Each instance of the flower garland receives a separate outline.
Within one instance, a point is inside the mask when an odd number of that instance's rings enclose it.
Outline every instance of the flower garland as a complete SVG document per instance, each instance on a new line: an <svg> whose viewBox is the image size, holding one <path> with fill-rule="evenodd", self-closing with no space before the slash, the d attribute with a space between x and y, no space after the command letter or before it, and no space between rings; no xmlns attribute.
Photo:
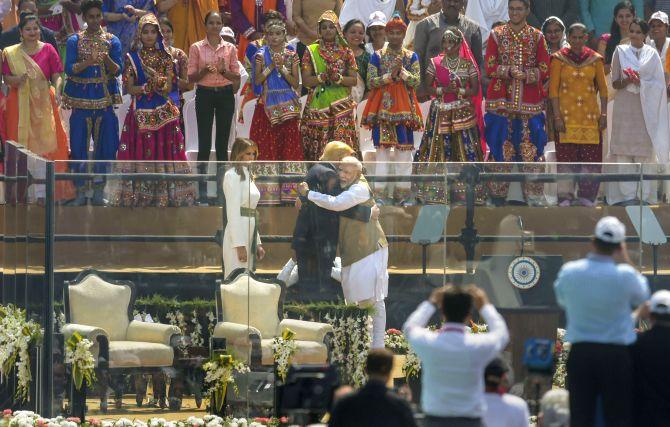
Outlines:
<svg viewBox="0 0 670 427"><path fill-rule="evenodd" d="M205 379L205 384L211 385L206 393L214 399L211 406L220 412L224 404L227 388L229 384L233 386L235 393L239 392L235 380L234 373L241 374L250 372L249 368L244 362L237 360L230 354L219 354L208 361L204 363L202 367L206 374Z"/></svg>
<svg viewBox="0 0 670 427"><path fill-rule="evenodd" d="M12 411L8 409L3 411L0 421L0 427L277 427L285 425L289 422L285 417L279 418L260 418L250 419L228 417L224 418L214 415L206 415L201 418L192 416L185 420L171 421L159 417L152 418L147 421L133 420L126 418L121 418L117 420L102 420L94 418L88 418L83 424L79 418L73 417L65 418L61 416L54 418L44 418L31 411Z"/></svg>
<svg viewBox="0 0 670 427"><path fill-rule="evenodd" d="M30 346L40 341L44 332L34 320L26 320L26 311L10 304L6 306L0 304L0 376L6 378L16 367L17 381L16 397L22 402L27 400L32 379L29 350Z"/></svg>
<svg viewBox="0 0 670 427"><path fill-rule="evenodd" d="M297 347L295 340L295 332L290 329L285 328L280 337L274 337L272 345L273 357L277 367L277 374L282 381L285 381L291 362L291 360L296 351Z"/></svg>
<svg viewBox="0 0 670 427"><path fill-rule="evenodd" d="M403 332L397 329L390 328L386 331L384 341L385 347L391 351L395 354L400 355L406 355L409 350L409 346L404 336Z"/></svg>
<svg viewBox="0 0 670 427"><path fill-rule="evenodd" d="M555 369L552 381L553 386L561 388L565 388L566 384L567 370L567 361L570 349L570 343L565 341L565 329L558 328L557 333L557 339L555 345L554 357Z"/></svg>
<svg viewBox="0 0 670 427"><path fill-rule="evenodd" d="M339 367L341 380L343 384L347 384L357 387L364 385L367 379L365 369L367 355L371 346L371 337L369 333L372 321L372 317L368 315L360 316L339 316L328 313L323 318L332 325L334 332L333 349L331 355L331 362Z"/></svg>
<svg viewBox="0 0 670 427"><path fill-rule="evenodd" d="M76 389L80 390L85 379L87 385L90 386L96 381L95 371L95 360L90 350L93 344L90 340L83 338L79 333L75 332L66 342L65 355L65 363L72 365L72 375Z"/></svg>

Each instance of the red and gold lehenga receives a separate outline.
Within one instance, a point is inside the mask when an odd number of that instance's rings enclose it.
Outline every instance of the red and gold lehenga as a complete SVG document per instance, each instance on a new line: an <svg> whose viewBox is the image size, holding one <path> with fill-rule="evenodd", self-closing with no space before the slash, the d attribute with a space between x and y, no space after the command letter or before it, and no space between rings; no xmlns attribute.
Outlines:
<svg viewBox="0 0 670 427"><path fill-rule="evenodd" d="M305 171L302 164L303 156L299 123L301 107L298 95L288 82L278 71L276 66L263 83L261 88L261 92L256 105L250 131L250 137L258 146L259 151L258 160L262 162L284 162L280 163L259 163L259 174L264 175L275 176L279 174L295 174L304 175ZM264 205L286 202L290 203L294 202L297 196L297 183L262 182L257 185L262 195L259 204ZM270 47L266 45L259 49L256 56L261 58L261 70L273 64L274 59ZM286 68L292 70L299 59L293 49L284 48L281 54ZM254 59L251 69L250 78L254 78L257 64Z"/></svg>
<svg viewBox="0 0 670 427"><path fill-rule="evenodd" d="M158 47L141 47L126 54L124 70L124 82L132 81L133 86L145 86L144 93L134 96L131 106L124 123L117 159L121 162L116 165L117 170L124 173L163 173L186 174L191 173L187 163L184 140L179 121L179 109L170 98L170 94L176 74L172 56L168 53L163 44L162 36L159 36ZM186 181L175 181L161 180L155 181L138 179L133 181L123 180L119 188L112 192L112 204L124 206L183 206L193 204L195 199L195 187ZM138 35L145 24L158 26L158 22L154 15L145 15L140 21Z"/></svg>

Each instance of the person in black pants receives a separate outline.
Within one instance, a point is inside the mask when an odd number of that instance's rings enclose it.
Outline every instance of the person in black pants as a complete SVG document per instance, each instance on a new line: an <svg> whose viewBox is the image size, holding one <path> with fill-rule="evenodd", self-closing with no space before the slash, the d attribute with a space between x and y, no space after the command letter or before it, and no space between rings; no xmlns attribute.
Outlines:
<svg viewBox="0 0 670 427"><path fill-rule="evenodd" d="M231 125L235 109L234 86L239 85L240 73L236 46L223 39L220 35L223 23L220 13L212 10L205 16L206 38L193 44L189 49L188 74L191 82L197 83L195 102L199 144L198 149L198 169L201 174L206 173L207 166L205 162L209 161L212 139L212 126L215 119L217 128L215 140L216 158L218 162L228 161L227 146ZM206 181L199 182L200 202L206 205Z"/></svg>
<svg viewBox="0 0 670 427"><path fill-rule="evenodd" d="M670 421L670 372L667 368L670 351L670 290L659 290L652 295L647 309L650 313L643 313L641 317L648 318L652 328L639 334L636 342L632 348L633 352L634 378L636 386L635 393L635 426L655 427L667 426Z"/></svg>

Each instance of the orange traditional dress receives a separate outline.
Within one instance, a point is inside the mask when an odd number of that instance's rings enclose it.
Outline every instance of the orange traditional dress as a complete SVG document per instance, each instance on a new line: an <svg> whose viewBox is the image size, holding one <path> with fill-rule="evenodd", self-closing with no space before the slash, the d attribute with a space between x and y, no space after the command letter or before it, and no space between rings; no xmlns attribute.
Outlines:
<svg viewBox="0 0 670 427"><path fill-rule="evenodd" d="M362 123L372 129L373 142L376 148L394 148L398 150L413 150L414 146L413 131L423 129L423 120L415 90L420 85L420 68L418 54L403 48L399 51L393 51L387 46L376 52L371 56L368 68L367 83L371 90L366 106L363 113ZM396 80L392 79L391 72L396 59L401 57L403 64L403 70L400 79Z"/></svg>
<svg viewBox="0 0 670 427"><path fill-rule="evenodd" d="M20 76L27 73L29 79L20 87L12 87L8 97L4 116L7 139L16 141L34 153L51 160L68 160L68 140L60 119L58 106L55 101L55 92L50 83L52 76L63 72L63 65L54 47L45 43L37 53L29 55L24 51L21 44L10 46L3 51L3 75ZM74 187L70 181L57 181L55 200L66 200L74 198ZM68 166L64 161L56 164L56 172L66 172Z"/></svg>
<svg viewBox="0 0 670 427"><path fill-rule="evenodd" d="M211 11L219 11L218 0L185 0L183 1L178 1L167 13L169 19L174 27L174 35L173 46L187 52L192 44L205 38L206 34L204 20L206 15Z"/></svg>

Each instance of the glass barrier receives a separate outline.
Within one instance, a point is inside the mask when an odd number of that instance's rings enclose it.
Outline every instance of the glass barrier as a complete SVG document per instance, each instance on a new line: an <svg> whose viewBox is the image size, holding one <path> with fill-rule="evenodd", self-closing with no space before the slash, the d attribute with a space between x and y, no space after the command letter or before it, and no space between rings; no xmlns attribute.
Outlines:
<svg viewBox="0 0 670 427"><path fill-rule="evenodd" d="M417 377L408 374L421 369L402 339L389 341L416 306L440 285L474 283L486 290L507 321L514 339L504 353L515 369L514 383L523 384L529 376L522 364L524 340L533 337L554 338L565 321L553 295L553 282L562 264L587 255L597 219L614 214L626 224L630 258L647 276L662 275L670 262L663 240L666 223L665 184L654 180L669 178L656 165L622 164L424 164L364 162L362 177L353 165L254 162L250 163L54 162L55 181L46 186L54 204L53 263L56 327L53 335L54 359L75 331L93 342L91 351L97 362L96 383L77 392L71 381L71 365L54 363L53 405L65 414L84 410L89 417L111 417L183 419L208 410L240 416L272 416L278 407L307 419L314 415L296 395L297 378L330 378L318 365L331 361L343 383L358 385L365 381L363 363L368 348L396 342L399 363L394 372L396 387L418 403ZM5 248L3 292L16 294L18 286L4 287L25 266L44 273L44 247L20 263L9 262L8 236L23 234L47 244L48 228L20 229L16 216L37 224L47 213L37 197L20 214L5 208ZM207 360L228 366L228 353L248 368L232 367L236 385L224 391L204 382L216 364L200 369ZM307 367L297 376L284 377L286 359ZM283 390L274 388L274 376L287 379ZM310 194L299 197L305 180ZM483 321L476 317L472 329L477 331ZM429 324L439 327L437 315Z"/></svg>

